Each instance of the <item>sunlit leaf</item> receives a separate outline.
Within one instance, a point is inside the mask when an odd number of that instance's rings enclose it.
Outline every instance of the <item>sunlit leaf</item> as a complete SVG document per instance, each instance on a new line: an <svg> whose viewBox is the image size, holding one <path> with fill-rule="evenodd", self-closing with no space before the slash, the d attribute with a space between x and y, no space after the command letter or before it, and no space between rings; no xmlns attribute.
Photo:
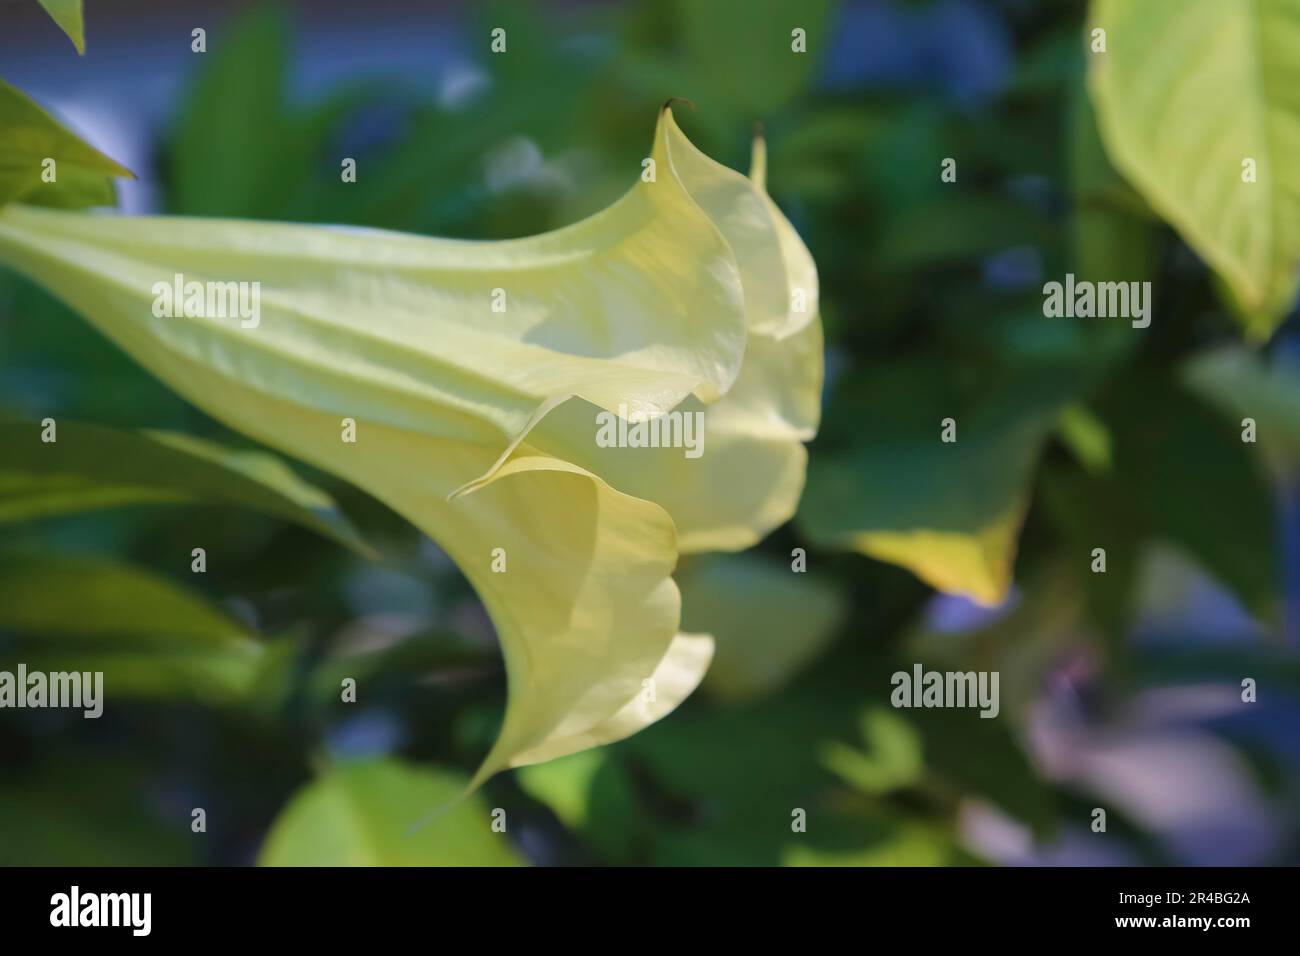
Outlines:
<svg viewBox="0 0 1300 956"><path fill-rule="evenodd" d="M37 0L73 43L80 55L85 53L85 44L82 0Z"/></svg>
<svg viewBox="0 0 1300 956"><path fill-rule="evenodd" d="M492 815L477 795L454 803L464 792L469 779L448 771L412 767L394 760L342 764L332 768L301 789L275 819L258 859L261 866L511 866L523 863L506 832L494 832ZM414 825L438 807L448 808L415 830Z"/></svg>
<svg viewBox="0 0 1300 956"><path fill-rule="evenodd" d="M969 865L971 861L957 846L951 834L934 825L907 819L903 814L885 812L875 808L853 817L839 816L832 821L833 832L820 834L821 847L811 840L802 845L792 841L783 854L782 863L787 866L843 867L904 867Z"/></svg>
<svg viewBox="0 0 1300 956"><path fill-rule="evenodd" d="M890 711L875 706L865 712L860 723L864 747L860 748L833 740L822 747L822 764L856 788L868 794L877 795L917 783L922 778L923 766L920 738L910 724Z"/></svg>
<svg viewBox="0 0 1300 956"><path fill-rule="evenodd" d="M1084 467L1093 472L1103 473L1109 469L1111 464L1111 438L1106 426L1082 404L1076 404L1064 408L1057 425L1057 435Z"/></svg>
<svg viewBox="0 0 1300 956"><path fill-rule="evenodd" d="M523 767L516 771L516 778L523 791L550 808L565 826L600 853L604 862L626 862L638 841L649 837L649 828L641 816L633 783L622 764L612 757L607 747L580 752L545 763Z"/></svg>
<svg viewBox="0 0 1300 956"><path fill-rule="evenodd" d="M1287 0L1228 2L1221 0L1093 0L1088 26L1107 30L1107 52L1089 54L1090 84L1103 140L1114 163L1153 206L1228 283L1254 337L1267 337L1294 301L1300 252L1300 175L1291 159L1300 148L1300 91L1292 67L1300 53L1300 4ZM1254 163L1254 181L1249 181L1247 163Z"/></svg>
<svg viewBox="0 0 1300 956"><path fill-rule="evenodd" d="M134 177L131 172L98 151L69 131L21 91L0 80L0 204L17 201L66 208L85 206L112 205L115 201L113 177ZM53 182L46 182L47 168L54 177Z"/></svg>
<svg viewBox="0 0 1300 956"><path fill-rule="evenodd" d="M1073 214L1070 219L1071 245L1070 271L1083 281L1100 282L1114 281L1137 282L1150 280L1153 265L1157 220L1137 192L1119 174L1109 160L1098 133L1096 113L1081 78L1070 87L1068 138L1068 171ZM1107 337L1120 354L1134 350L1140 339L1121 325L1108 324L1092 331L1094 335Z"/></svg>
<svg viewBox="0 0 1300 956"><path fill-rule="evenodd" d="M24 633L101 638L133 636L165 640L190 640L197 646L216 647L247 646L249 636L244 626L205 602L148 573L106 560L48 555L6 556L0 564L0 627ZM137 613L147 607L148 615Z"/></svg>

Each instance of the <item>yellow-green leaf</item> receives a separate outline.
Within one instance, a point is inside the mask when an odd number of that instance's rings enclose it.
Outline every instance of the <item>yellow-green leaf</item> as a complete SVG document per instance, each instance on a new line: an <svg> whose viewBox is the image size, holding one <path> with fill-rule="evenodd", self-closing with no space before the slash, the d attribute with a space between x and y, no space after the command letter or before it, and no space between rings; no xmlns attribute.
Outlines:
<svg viewBox="0 0 1300 956"><path fill-rule="evenodd" d="M831 771L856 788L873 796L879 796L916 783L923 776L924 764L920 737L914 727L894 712L878 706L872 706L862 715L859 724L865 748L860 749L838 740L827 741L821 748L822 763Z"/></svg>
<svg viewBox="0 0 1300 956"><path fill-rule="evenodd" d="M617 748L603 748L580 752L548 762L520 768L513 774L521 789L534 799L546 805L566 827L601 855L603 863L629 863L638 843L647 838L647 827L642 817L638 794L630 774L615 758Z"/></svg>
<svg viewBox="0 0 1300 956"><path fill-rule="evenodd" d="M846 828L865 844L861 849L822 849L812 844L793 844L782 853L782 865L822 867L933 867L969 865L969 861L947 832L934 824L917 822L902 815L874 807L856 828ZM856 833L854 829L867 831L865 835Z"/></svg>
<svg viewBox="0 0 1300 956"><path fill-rule="evenodd" d="M214 703L246 701L263 670L266 648L244 625L201 596L143 569L96 557L23 554L0 557L0 630L17 639L6 646L3 658L11 665L21 660L31 668L48 671L100 671L112 700L134 696L182 698Z"/></svg>
<svg viewBox="0 0 1300 956"><path fill-rule="evenodd" d="M455 803L464 793L469 780L448 770L415 768L392 759L340 764L299 790L273 823L257 862L263 866L517 866L523 862L510 841L508 819L505 832L494 831L492 812L476 795ZM421 827L412 828L434 808L447 808Z"/></svg>
<svg viewBox="0 0 1300 956"><path fill-rule="evenodd" d="M130 635L189 641L194 646L215 647L248 646L251 639L246 629L230 616L211 607L206 602L147 573L99 559L50 556L11 556L0 559L0 627L15 632L95 638L118 638ZM132 617L124 611L148 606L149 615Z"/></svg>
<svg viewBox="0 0 1300 956"><path fill-rule="evenodd" d="M65 208L114 204L115 196L112 180L115 176L135 178L131 172L103 154L66 129L26 94L0 79L0 204L19 201Z"/></svg>
<svg viewBox="0 0 1300 956"><path fill-rule="evenodd" d="M82 0L37 0L73 43L80 55L85 53L83 10Z"/></svg>
<svg viewBox="0 0 1300 956"><path fill-rule="evenodd" d="M1090 83L1102 138L1114 163L1150 203L1227 282L1253 336L1268 336L1294 301L1300 253L1300 173L1293 159L1300 150L1300 91L1295 64L1300 60L1300 1L1285 0L1093 0L1087 27L1106 30L1106 52L1089 53Z"/></svg>

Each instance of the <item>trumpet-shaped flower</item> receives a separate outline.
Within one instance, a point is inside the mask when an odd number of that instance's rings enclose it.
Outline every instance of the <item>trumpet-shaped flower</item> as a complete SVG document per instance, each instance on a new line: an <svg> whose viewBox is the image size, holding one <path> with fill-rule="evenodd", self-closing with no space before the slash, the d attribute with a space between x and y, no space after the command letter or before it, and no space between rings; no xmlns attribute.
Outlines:
<svg viewBox="0 0 1300 956"><path fill-rule="evenodd" d="M806 441L816 429L823 368L815 267L797 234L764 192L761 141L751 179L713 162L690 143L665 107L655 133L653 181L641 181L611 207L568 228L526 239L486 242L453 241L359 229L237 221L69 213L14 205L0 211L0 261L41 282L175 391L231 428L355 483L406 517L450 554L475 587L496 626L506 663L509 693L504 724L477 777L622 738L671 711L698 684L712 655L709 637L679 633L679 593L671 577L680 551L745 548L792 514L803 486ZM595 440L602 411L634 421L699 412L706 442L698 459L670 447L603 447ZM172 287L253 288L259 315L209 314L202 299L155 308Z"/></svg>

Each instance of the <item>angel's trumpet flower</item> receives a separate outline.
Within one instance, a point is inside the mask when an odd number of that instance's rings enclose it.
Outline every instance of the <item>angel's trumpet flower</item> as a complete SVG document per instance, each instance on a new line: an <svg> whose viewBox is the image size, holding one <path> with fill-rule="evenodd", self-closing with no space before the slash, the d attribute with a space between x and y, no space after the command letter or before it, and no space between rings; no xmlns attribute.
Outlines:
<svg viewBox="0 0 1300 956"><path fill-rule="evenodd" d="M655 170L609 208L568 228L518 241L452 241L370 230L221 220L95 215L10 206L0 211L0 261L42 283L179 394L233 429L355 483L405 516L453 557L481 596L500 636L510 696L500 736L475 778L622 738L671 711L699 682L712 655L710 638L679 634L679 593L671 577L680 550L745 548L792 514L803 485L806 441L817 427L822 364L815 268L795 232L763 191L761 142L752 180L716 164L691 145L664 107L651 155ZM596 441L600 414L619 416L632 427L699 412L706 442L694 459L678 448L601 447Z"/></svg>

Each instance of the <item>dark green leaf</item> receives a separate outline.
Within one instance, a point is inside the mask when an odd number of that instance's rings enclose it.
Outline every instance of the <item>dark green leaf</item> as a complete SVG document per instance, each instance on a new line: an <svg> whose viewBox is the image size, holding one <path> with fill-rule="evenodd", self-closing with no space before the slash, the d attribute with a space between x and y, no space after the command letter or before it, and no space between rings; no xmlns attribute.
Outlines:
<svg viewBox="0 0 1300 956"><path fill-rule="evenodd" d="M191 436L160 432L130 432L71 422L57 422L56 442L42 442L42 426L0 419L0 445L7 451L0 465L0 523L129 504L178 503L216 504L246 508L306 527L365 554L370 551L327 494L299 478L280 459L263 452L234 450Z"/></svg>

